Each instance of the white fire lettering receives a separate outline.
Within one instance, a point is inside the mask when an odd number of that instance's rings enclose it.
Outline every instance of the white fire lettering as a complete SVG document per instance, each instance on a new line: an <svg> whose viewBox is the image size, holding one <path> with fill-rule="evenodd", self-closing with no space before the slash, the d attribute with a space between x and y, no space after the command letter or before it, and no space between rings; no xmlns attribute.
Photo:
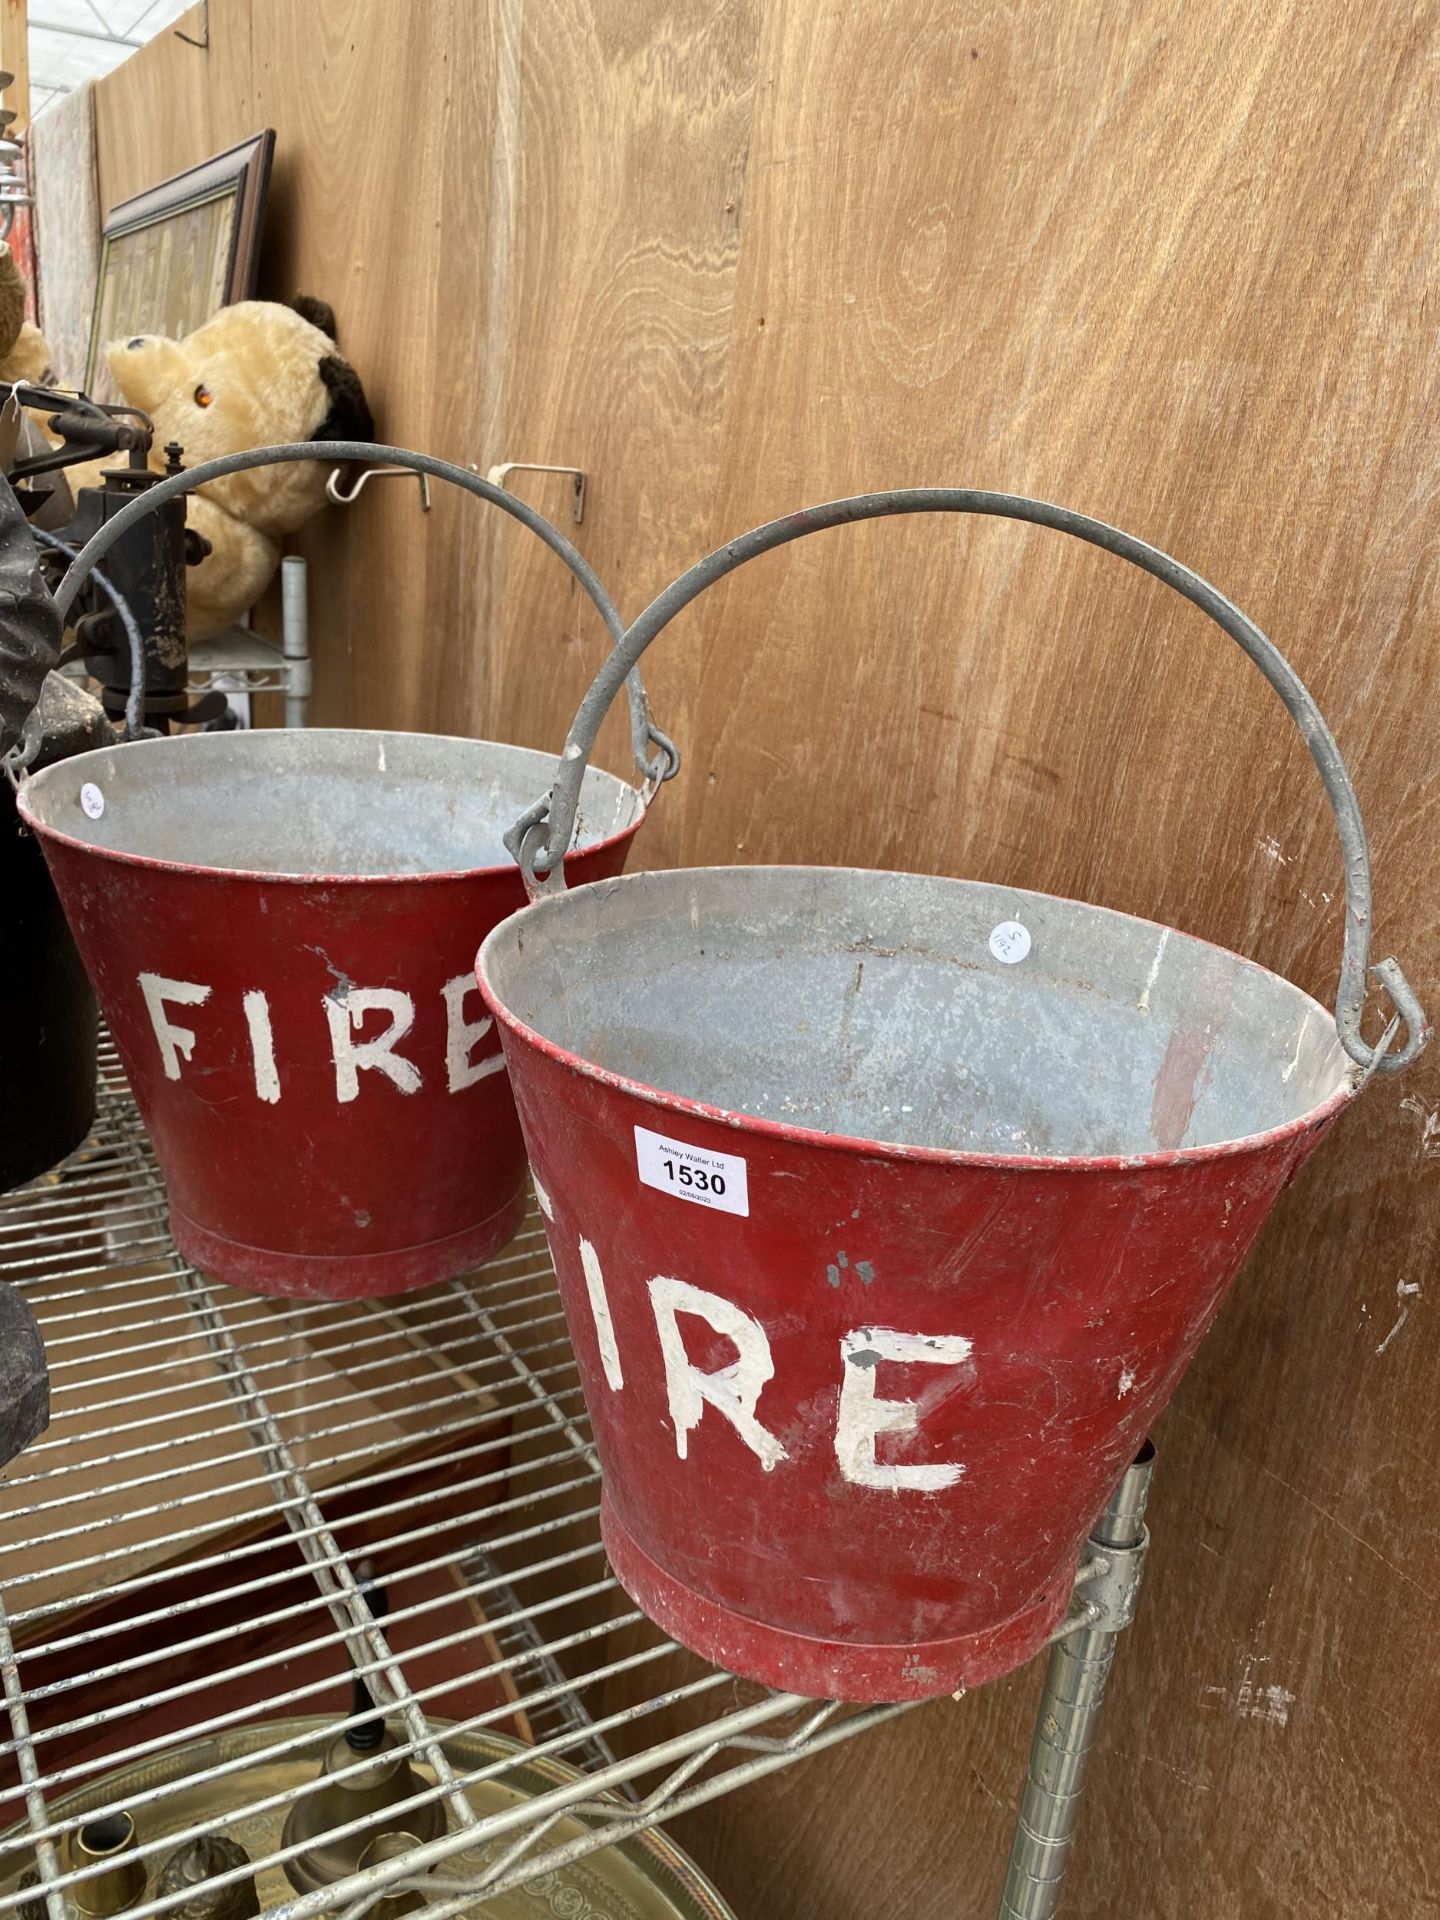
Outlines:
<svg viewBox="0 0 1440 1920"><path fill-rule="evenodd" d="M956 1483L965 1470L959 1463L885 1464L876 1459L875 1441L883 1433L914 1433L919 1423L919 1409L914 1401L881 1399L876 1392L876 1374L880 1361L957 1366L968 1360L973 1344L963 1336L927 1336L876 1327L862 1327L844 1335L841 1340L842 1376L835 1449L842 1476L854 1485L891 1490L935 1491Z"/></svg>
<svg viewBox="0 0 1440 1920"><path fill-rule="evenodd" d="M165 1076L174 1081L180 1080L180 1059L191 1060L197 1037L193 1030L173 1024L168 1019L164 1004L167 1000L183 1005L200 1006L210 998L213 988L209 985L175 980L142 971L138 979L160 1050Z"/></svg>
<svg viewBox="0 0 1440 1920"><path fill-rule="evenodd" d="M735 1304L718 1295L670 1277L656 1276L648 1284L665 1368L666 1390L679 1459L686 1459L689 1433L699 1422L707 1401L730 1423L767 1472L789 1456L781 1441L760 1424L754 1413L760 1393L775 1371L767 1335L760 1323ZM679 1313L695 1315L736 1346L735 1361L707 1375L690 1362L678 1324Z"/></svg>
<svg viewBox="0 0 1440 1920"><path fill-rule="evenodd" d="M581 1236L579 1243L579 1251L606 1381L613 1392L621 1390L624 1384L622 1367L602 1271L593 1246ZM536 1181L537 1194L543 1191Z"/></svg>
<svg viewBox="0 0 1440 1920"><path fill-rule="evenodd" d="M281 1090L275 1058L273 1034L267 997L262 991L255 990L244 993L242 1004L248 1027L257 1096L265 1103L274 1104L280 1100Z"/></svg>
<svg viewBox="0 0 1440 1920"><path fill-rule="evenodd" d="M478 1061L471 1058L475 1046L493 1028L493 1019L487 1015L477 1022L467 1021L463 1005L469 994L480 992L474 973L465 973L446 982L443 991L446 1008L447 1035L446 1060L448 1090L453 1093L461 1091L490 1074L505 1069L504 1053L497 1052Z"/></svg>
<svg viewBox="0 0 1440 1920"><path fill-rule="evenodd" d="M768 1472L790 1456L783 1442L759 1421L756 1411L760 1395L776 1371L765 1327L738 1305L717 1294L672 1277L656 1276L647 1283L664 1365L666 1395L679 1459L688 1458L689 1436L700 1423L707 1403L723 1416ZM849 1484L891 1492L937 1492L955 1484L966 1472L962 1462L884 1462L877 1458L876 1443L881 1434L913 1434L919 1429L925 1401L885 1399L876 1392L876 1372L882 1363L961 1368L971 1359L972 1340L960 1335L926 1335L866 1325L845 1334L840 1341L841 1379L833 1447L841 1475ZM612 1391L624 1387L620 1355L600 1263L594 1248L582 1237L579 1241L580 1259L606 1379ZM690 1360L678 1322L681 1314L694 1315L735 1346L735 1359L712 1372L704 1372Z"/></svg>
<svg viewBox="0 0 1440 1920"><path fill-rule="evenodd" d="M360 1071L368 1069L384 1073L402 1093L414 1093L422 1085L420 1072L413 1063L393 1050L414 1024L415 1004L408 994L395 988L352 988L323 999L330 1030L338 1101L343 1104L357 1099ZM353 1038L372 1009L390 1013L390 1024L381 1034L362 1042Z"/></svg>
<svg viewBox="0 0 1440 1920"><path fill-rule="evenodd" d="M361 1073L378 1071L406 1094L422 1088L422 1070L398 1049L416 1022L416 1003L411 994L392 987L357 987L337 973L338 985L322 998L326 1026L314 1017L318 1049L328 1029L337 1100L344 1105L358 1098ZM466 1016L467 995L480 992L471 974L463 974L446 981L439 991L444 1004L446 1081L448 1092L458 1093L505 1069L504 1053L497 1051L477 1059L472 1056L495 1024L489 1016L474 1021ZM197 1032L170 1017L174 1006L201 1007L213 1001L214 986L141 971L137 977L167 1080L179 1081L197 1046ZM283 1095L282 1064L277 1054L270 995L254 987L240 993L255 1093L262 1104L277 1105ZM379 1034L360 1039L367 1014L388 1013L390 1023ZM227 1039L215 1064L244 1072L243 1057L234 1058L233 1043ZM282 1023L282 1038L293 1029L293 1020ZM296 1066L301 1074L311 1065L308 1057ZM323 1071L324 1051L315 1066Z"/></svg>

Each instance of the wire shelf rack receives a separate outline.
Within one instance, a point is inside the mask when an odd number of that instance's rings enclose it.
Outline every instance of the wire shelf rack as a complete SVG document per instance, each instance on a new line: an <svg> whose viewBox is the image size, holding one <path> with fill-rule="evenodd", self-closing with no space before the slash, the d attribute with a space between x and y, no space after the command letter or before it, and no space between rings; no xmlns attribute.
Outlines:
<svg viewBox="0 0 1440 1920"><path fill-rule="evenodd" d="M396 1300L338 1303L264 1299L209 1284L171 1246L162 1181L109 1043L102 1047L100 1113L93 1137L60 1171L0 1201L0 1275L21 1287L46 1332L53 1422L9 1470L0 1520L0 1661L10 1728L0 1758L0 1908L29 1920L70 1920L98 1871L73 1846L78 1829L121 1810L134 1816L146 1867L206 1825L186 1822L198 1787L224 1805L231 1828L268 1816L266 1849L249 1863L263 1889L298 1851L278 1823L320 1785L318 1741L373 1714L351 1694L358 1675L415 1770L407 1826L428 1807L435 1838L318 1887L263 1901L282 1920L339 1910L356 1920L399 1891L424 1891L430 1920L443 1920L842 1740L903 1710L812 1701L743 1683L679 1650L632 1607L606 1567L598 1531L598 1470L542 1230L533 1212L513 1245L476 1273ZM153 1879L131 1920L176 1911L194 1890L155 1891ZM23 1854L26 1885L4 1875Z"/></svg>

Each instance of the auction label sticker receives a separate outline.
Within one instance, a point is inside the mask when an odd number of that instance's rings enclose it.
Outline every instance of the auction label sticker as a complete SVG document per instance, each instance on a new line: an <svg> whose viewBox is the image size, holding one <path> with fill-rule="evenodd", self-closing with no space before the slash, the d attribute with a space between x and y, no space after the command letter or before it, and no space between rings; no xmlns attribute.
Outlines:
<svg viewBox="0 0 1440 1920"><path fill-rule="evenodd" d="M994 928L989 937L989 949L996 959L1006 964L1016 964L1024 960L1030 952L1032 943L1028 929L1017 921L1005 921Z"/></svg>
<svg viewBox="0 0 1440 1920"><path fill-rule="evenodd" d="M749 1217L746 1158L701 1148L635 1125L634 1130L638 1172L642 1183L678 1198L716 1210Z"/></svg>

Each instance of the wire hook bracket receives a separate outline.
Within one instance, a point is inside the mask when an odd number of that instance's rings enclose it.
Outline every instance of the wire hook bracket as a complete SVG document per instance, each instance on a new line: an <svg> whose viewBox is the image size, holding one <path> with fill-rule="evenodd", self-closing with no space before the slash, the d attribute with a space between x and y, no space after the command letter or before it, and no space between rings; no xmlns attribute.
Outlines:
<svg viewBox="0 0 1440 1920"><path fill-rule="evenodd" d="M538 464L519 461L499 463L489 468L485 477L490 484L509 490L509 476L515 472L556 473L569 475L571 479L571 512L573 523L578 524L583 522L588 477L584 471L571 466Z"/></svg>
<svg viewBox="0 0 1440 1920"><path fill-rule="evenodd" d="M339 505L353 505L371 479L418 478L422 512L427 513L431 510L429 475L410 468L398 466L376 466L363 468L347 492L342 483L345 467L337 466L330 472L325 485L326 496L333 503Z"/></svg>

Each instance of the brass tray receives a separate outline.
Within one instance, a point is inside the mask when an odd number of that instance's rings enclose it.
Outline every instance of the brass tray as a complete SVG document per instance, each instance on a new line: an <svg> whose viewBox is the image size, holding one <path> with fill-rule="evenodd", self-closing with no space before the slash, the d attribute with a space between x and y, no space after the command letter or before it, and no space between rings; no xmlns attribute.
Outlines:
<svg viewBox="0 0 1440 1920"><path fill-rule="evenodd" d="M291 1793L314 1778L336 1725L331 1718L305 1717L276 1720L197 1741L104 1775L94 1784L48 1801L52 1819L127 1807L135 1794L193 1777L193 1785L158 1802L131 1807L140 1843L203 1824L240 1842L254 1860L278 1850ZM465 1912L469 1920L735 1920L733 1913L691 1861L657 1829L627 1836L601 1852L537 1876L523 1888L479 1899ZM465 1732L445 1736L445 1722L431 1723L455 1772L465 1773L513 1756L515 1763L503 1777L480 1782L465 1790L479 1817L491 1817L523 1800L583 1779L576 1770L500 1736ZM13 1893L36 1858L25 1829L16 1825L0 1836L0 1893ZM262 1913L298 1897L279 1865L262 1869L255 1877ZM562 1845L596 1824L583 1816L565 1815L545 1835L544 1848ZM310 1743L267 1761L266 1750L284 1739L312 1734ZM271 1796L284 1796L279 1806L233 1818L231 1810ZM147 1857L147 1900L167 1856L163 1851ZM251 1755L250 1765L213 1779L215 1767ZM435 1871L444 1880L464 1871L464 1861L450 1860ZM433 1773L418 1758L411 1763L428 1785ZM437 1886L435 1899L449 1897Z"/></svg>

